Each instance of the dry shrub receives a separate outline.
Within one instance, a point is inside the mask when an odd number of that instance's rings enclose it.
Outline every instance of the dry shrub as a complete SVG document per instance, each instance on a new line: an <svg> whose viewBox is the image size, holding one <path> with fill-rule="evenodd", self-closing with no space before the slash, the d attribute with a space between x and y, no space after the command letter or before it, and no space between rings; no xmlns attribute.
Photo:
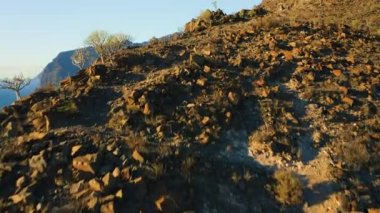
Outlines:
<svg viewBox="0 0 380 213"><path fill-rule="evenodd" d="M134 132L130 132L132 133L127 137L126 136L125 141L131 149L136 149L140 151L144 151L146 146L147 146L147 140L145 136L139 133Z"/></svg>
<svg viewBox="0 0 380 213"><path fill-rule="evenodd" d="M249 138L249 140L250 144L254 144L256 143L263 144L267 144L272 140L276 133L273 129L260 128L259 130L252 132L252 133Z"/></svg>
<svg viewBox="0 0 380 213"><path fill-rule="evenodd" d="M302 202L302 198L303 194L302 185L300 180L293 172L285 171L276 171L274 174L274 179L276 180L276 184L274 188L275 193L277 201L283 204L290 205L300 204Z"/></svg>
<svg viewBox="0 0 380 213"><path fill-rule="evenodd" d="M164 175L166 171L164 164L160 163L154 163L151 165L151 169L152 175L154 179L158 179Z"/></svg>
<svg viewBox="0 0 380 213"><path fill-rule="evenodd" d="M201 11L200 16L199 14L198 19L204 20L205 21L209 21L211 19L212 15L212 11L208 9L206 10Z"/></svg>
<svg viewBox="0 0 380 213"><path fill-rule="evenodd" d="M149 41L149 45L156 45L160 42L158 38L154 37L152 37Z"/></svg>
<svg viewBox="0 0 380 213"><path fill-rule="evenodd" d="M338 150L338 156L343 163L350 169L353 171L358 171L362 169L364 167L368 165L370 159L370 155L366 146L363 142L357 141L353 141L355 142L347 143L342 143Z"/></svg>
<svg viewBox="0 0 380 213"><path fill-rule="evenodd" d="M182 162L181 168L182 172L182 173L185 178L189 180L190 179L192 170L195 164L196 163L194 158L192 157L188 157L183 161Z"/></svg>
<svg viewBox="0 0 380 213"><path fill-rule="evenodd" d="M265 16L261 18L256 20L253 23L253 27L255 27L257 29L268 29L282 26L290 24L290 20L288 18L275 16Z"/></svg>
<svg viewBox="0 0 380 213"><path fill-rule="evenodd" d="M132 73L138 74L143 72L144 69L143 66L142 66L139 64L135 66L133 66L132 71Z"/></svg>
<svg viewBox="0 0 380 213"><path fill-rule="evenodd" d="M79 109L77 105L74 100L67 100L65 101L57 107L57 112L64 113L69 115L73 115L79 112Z"/></svg>

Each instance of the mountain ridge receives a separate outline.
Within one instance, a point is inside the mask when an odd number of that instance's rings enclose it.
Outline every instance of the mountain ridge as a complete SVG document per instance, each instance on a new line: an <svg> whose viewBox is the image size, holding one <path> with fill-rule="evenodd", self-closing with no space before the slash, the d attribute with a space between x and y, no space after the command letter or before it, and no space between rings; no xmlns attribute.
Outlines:
<svg viewBox="0 0 380 213"><path fill-rule="evenodd" d="M71 58L75 52L75 50L70 50L66 51L63 51L59 53L58 54L50 63L45 66L41 73L41 85L44 86L52 85L56 85L62 80L65 78L76 74L79 69L79 68L72 64ZM90 58L88 61L85 65L85 67L87 67L93 63L97 57L95 51L91 48L87 48L90 52Z"/></svg>

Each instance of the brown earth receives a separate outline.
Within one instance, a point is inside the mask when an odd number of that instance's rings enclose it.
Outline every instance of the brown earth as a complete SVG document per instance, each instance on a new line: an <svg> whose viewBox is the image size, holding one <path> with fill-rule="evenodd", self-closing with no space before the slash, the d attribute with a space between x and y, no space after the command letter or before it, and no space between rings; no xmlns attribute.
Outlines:
<svg viewBox="0 0 380 213"><path fill-rule="evenodd" d="M320 25L302 22L286 23L273 21L271 13L262 8L245 10L233 15L226 15L221 11L213 12L187 23L184 34L178 34L166 40L154 40L146 46L127 49L114 56L115 66L96 64L63 81L57 90L41 90L2 110L0 114L0 208L2 212L36 211L47 212L223 212L333 212L360 211L377 212L380 207L380 143L380 42L379 37L341 25ZM281 181L272 175L281 170L291 171L294 176L285 177L286 181L300 182L301 192L280 185ZM292 195L302 193L302 200L292 199ZM287 196L278 194L279 190L289 192Z"/></svg>
<svg viewBox="0 0 380 213"><path fill-rule="evenodd" d="M282 17L291 21L300 20L306 21L317 24L327 24L331 23L336 24L347 25L356 30L366 30L378 35L380 35L380 5L378 0L367 0L363 1L359 0L263 0L262 6L275 15Z"/></svg>

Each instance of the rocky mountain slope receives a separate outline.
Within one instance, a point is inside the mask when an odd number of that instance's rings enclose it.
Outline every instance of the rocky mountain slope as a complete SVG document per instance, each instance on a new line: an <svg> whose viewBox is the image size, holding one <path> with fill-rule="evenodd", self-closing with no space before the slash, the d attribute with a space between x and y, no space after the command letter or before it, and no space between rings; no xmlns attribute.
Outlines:
<svg viewBox="0 0 380 213"><path fill-rule="evenodd" d="M288 21L303 20L318 24L327 24L331 23L347 25L356 30L366 30L378 35L380 35L380 5L378 0L368 0L364 1L356 0L263 0L262 6L272 13L282 17Z"/></svg>
<svg viewBox="0 0 380 213"><path fill-rule="evenodd" d="M208 12L188 23L184 34L162 41L153 41L146 46L129 48L115 56L115 67L96 64L61 82L59 89L39 91L9 107L4 108L0 114L0 207L3 212L25 211L58 212L77 212L81 211L110 212L328 212L362 211L375 212L380 208L380 142L380 38L364 32L351 30L347 25L319 25L301 22L281 23L263 8L257 8L226 16L222 11Z"/></svg>

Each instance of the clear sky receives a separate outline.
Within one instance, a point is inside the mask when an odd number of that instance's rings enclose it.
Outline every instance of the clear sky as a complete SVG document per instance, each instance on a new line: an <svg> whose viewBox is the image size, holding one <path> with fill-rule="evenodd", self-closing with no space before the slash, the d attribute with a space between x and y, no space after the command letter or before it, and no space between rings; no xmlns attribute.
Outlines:
<svg viewBox="0 0 380 213"><path fill-rule="evenodd" d="M21 72L27 76L32 77L39 73L59 52L78 48L83 44L83 40L94 30L105 30L111 33L126 33L132 35L136 42L149 40L153 36L160 37L177 31L192 18L198 16L201 10L208 8L213 9L212 0L102 0L0 0L0 78L8 77ZM250 8L258 4L261 0L218 0L218 7L229 13Z"/></svg>

